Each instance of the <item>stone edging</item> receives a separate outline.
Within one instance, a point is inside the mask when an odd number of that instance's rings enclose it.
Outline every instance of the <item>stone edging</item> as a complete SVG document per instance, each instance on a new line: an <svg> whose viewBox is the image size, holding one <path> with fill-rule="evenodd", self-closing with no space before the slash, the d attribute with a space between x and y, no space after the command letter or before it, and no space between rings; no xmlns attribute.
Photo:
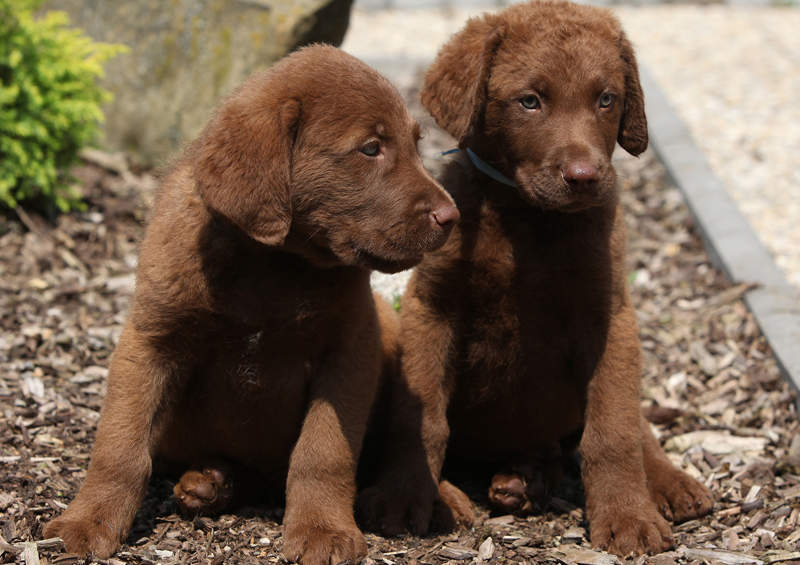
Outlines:
<svg viewBox="0 0 800 565"><path fill-rule="evenodd" d="M703 153L693 142L687 128L670 106L666 97L648 70L640 65L641 80L645 94L651 144L675 184L679 187L696 221L712 261L734 282L755 283L759 285L743 297L772 349L784 375L796 389L800 389L800 291L789 283L711 169Z"/></svg>

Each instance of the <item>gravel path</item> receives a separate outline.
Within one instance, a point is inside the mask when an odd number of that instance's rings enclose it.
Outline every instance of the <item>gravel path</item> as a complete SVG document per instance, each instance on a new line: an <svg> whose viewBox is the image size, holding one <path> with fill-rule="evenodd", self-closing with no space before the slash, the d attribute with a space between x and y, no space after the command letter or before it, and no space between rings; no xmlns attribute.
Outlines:
<svg viewBox="0 0 800 565"><path fill-rule="evenodd" d="M617 10L643 61L659 82L679 116L686 122L695 141L707 156L713 169L792 283L800 286L800 107L797 103L800 83L800 9L685 5L641 8L625 7Z"/></svg>
<svg viewBox="0 0 800 565"><path fill-rule="evenodd" d="M800 8L724 6L667 5L614 7L638 50L639 57L658 80L680 117L684 120L715 171L791 282L800 286L800 106L796 102L800 87ZM344 48L357 56L376 63L398 57L420 61L430 60L450 35L460 29L467 18L483 10L471 6L453 9L355 10Z"/></svg>

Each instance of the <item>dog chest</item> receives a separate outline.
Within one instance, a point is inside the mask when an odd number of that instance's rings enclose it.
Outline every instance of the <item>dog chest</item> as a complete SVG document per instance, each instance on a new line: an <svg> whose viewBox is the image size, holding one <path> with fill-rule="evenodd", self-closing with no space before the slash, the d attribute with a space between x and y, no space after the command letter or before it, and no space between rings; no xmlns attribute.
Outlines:
<svg viewBox="0 0 800 565"><path fill-rule="evenodd" d="M449 406L454 449L477 442L500 453L513 451L521 446L533 447L566 436L582 426L586 387L604 350L610 312L611 269L607 243L594 241L594 247L581 245L578 238L550 237L537 244L537 229L501 229L485 221L475 241L469 263L461 266L468 271L463 297L451 365L455 374L456 390ZM500 437L486 438L486 429L507 431Z"/></svg>

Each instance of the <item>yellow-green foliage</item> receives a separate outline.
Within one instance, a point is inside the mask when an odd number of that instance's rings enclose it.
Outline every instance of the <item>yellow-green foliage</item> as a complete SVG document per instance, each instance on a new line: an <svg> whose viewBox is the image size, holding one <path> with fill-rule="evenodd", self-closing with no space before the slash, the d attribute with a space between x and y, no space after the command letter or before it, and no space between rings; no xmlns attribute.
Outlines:
<svg viewBox="0 0 800 565"><path fill-rule="evenodd" d="M41 0L0 0L0 206L14 207L23 202L50 209L54 205L63 211L80 206L80 202L68 185L67 168L76 160L79 149L94 140L103 117L99 104L109 99L110 94L98 86L97 79L103 75L102 64L125 47L94 42L80 31L68 28L68 16L62 12L50 12L37 19L32 13Z"/></svg>

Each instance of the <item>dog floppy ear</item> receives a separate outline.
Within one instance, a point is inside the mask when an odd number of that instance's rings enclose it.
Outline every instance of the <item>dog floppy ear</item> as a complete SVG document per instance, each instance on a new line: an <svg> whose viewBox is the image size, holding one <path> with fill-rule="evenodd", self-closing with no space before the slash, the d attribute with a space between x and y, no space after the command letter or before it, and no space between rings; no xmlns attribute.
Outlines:
<svg viewBox="0 0 800 565"><path fill-rule="evenodd" d="M490 16L470 19L465 28L451 39L440 51L436 59L426 73L424 84L421 94L422 103L435 119L437 124L453 136L462 147L480 126L487 99L488 80L494 56L502 40L504 31L498 19Z"/></svg>
<svg viewBox="0 0 800 565"><path fill-rule="evenodd" d="M300 115L300 102L292 97L276 104L263 92L253 97L244 89L222 106L196 145L194 175L198 192L208 207L233 222L254 239L266 245L277 246L284 242L291 224L291 173L292 149Z"/></svg>
<svg viewBox="0 0 800 565"><path fill-rule="evenodd" d="M640 84L638 68L633 49L631 44L623 32L620 34L620 47L621 57L625 65L625 86L624 107L619 129L618 138L619 144L632 155L638 155L646 149L648 144L648 134L643 92Z"/></svg>

